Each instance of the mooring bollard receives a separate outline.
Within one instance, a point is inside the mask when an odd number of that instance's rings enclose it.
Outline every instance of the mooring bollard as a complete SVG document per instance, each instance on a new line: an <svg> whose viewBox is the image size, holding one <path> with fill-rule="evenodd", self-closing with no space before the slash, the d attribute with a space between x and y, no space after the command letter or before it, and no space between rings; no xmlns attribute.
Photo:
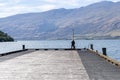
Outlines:
<svg viewBox="0 0 120 80"><path fill-rule="evenodd" d="M107 48L102 48L103 54L103 55L107 56L106 49Z"/></svg>
<svg viewBox="0 0 120 80"><path fill-rule="evenodd" d="M93 51L93 44L90 44L90 47Z"/></svg>
<svg viewBox="0 0 120 80"><path fill-rule="evenodd" d="M25 50L25 45L22 45L23 50Z"/></svg>

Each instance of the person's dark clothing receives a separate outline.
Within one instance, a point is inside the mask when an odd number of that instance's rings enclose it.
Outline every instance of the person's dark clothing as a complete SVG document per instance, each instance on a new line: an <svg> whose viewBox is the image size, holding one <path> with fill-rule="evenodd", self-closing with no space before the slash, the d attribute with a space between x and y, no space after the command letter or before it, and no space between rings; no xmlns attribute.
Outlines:
<svg viewBox="0 0 120 80"><path fill-rule="evenodd" d="M75 41L73 39L71 43L71 48L74 49L75 49Z"/></svg>

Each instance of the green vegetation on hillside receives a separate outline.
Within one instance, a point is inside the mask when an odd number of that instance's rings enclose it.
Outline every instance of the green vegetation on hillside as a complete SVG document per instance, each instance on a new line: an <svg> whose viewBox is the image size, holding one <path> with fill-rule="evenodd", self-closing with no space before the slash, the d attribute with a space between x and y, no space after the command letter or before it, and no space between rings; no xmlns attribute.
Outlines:
<svg viewBox="0 0 120 80"><path fill-rule="evenodd" d="M14 39L7 34L1 31L0 32L0 42L5 42L10 41L14 41Z"/></svg>

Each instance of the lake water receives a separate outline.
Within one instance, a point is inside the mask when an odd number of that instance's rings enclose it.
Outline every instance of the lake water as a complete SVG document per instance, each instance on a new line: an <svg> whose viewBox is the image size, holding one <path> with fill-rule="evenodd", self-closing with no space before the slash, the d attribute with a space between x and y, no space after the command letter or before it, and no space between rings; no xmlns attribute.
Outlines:
<svg viewBox="0 0 120 80"><path fill-rule="evenodd" d="M35 41L25 41L9 42L1 42L0 45L0 54L3 53L14 51L23 49L22 48L22 44L23 45L27 46L25 47L29 49L41 48L45 49L43 48L70 48L71 46L71 40L45 40L37 41L33 40ZM102 48L104 47L107 48L107 52L108 56L119 61L120 61L120 40L75 40L76 44L76 48L89 48L89 45L92 44L94 45L94 49L100 51L98 52L102 52Z"/></svg>

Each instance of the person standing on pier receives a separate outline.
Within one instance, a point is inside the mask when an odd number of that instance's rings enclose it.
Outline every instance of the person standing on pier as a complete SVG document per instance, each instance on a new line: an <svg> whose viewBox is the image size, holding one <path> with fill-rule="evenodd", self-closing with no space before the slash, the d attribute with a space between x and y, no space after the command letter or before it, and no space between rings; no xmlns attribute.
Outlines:
<svg viewBox="0 0 120 80"><path fill-rule="evenodd" d="M71 43L71 49L75 49L75 45L74 36L74 29L72 30L73 32L73 39Z"/></svg>
<svg viewBox="0 0 120 80"><path fill-rule="evenodd" d="M76 41L72 40L71 45L71 49L75 49L75 42Z"/></svg>

